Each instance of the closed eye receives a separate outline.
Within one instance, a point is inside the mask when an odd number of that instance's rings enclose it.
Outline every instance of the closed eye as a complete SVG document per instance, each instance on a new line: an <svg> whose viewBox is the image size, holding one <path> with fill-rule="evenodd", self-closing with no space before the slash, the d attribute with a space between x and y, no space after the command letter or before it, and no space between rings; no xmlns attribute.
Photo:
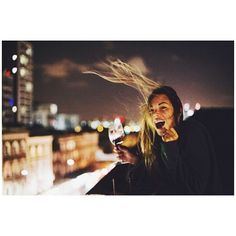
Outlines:
<svg viewBox="0 0 236 236"><path fill-rule="evenodd" d="M154 109L152 108L150 108L149 111L150 113L154 113Z"/></svg>
<svg viewBox="0 0 236 236"><path fill-rule="evenodd" d="M168 107L162 107L159 109L164 110L168 109L166 108Z"/></svg>

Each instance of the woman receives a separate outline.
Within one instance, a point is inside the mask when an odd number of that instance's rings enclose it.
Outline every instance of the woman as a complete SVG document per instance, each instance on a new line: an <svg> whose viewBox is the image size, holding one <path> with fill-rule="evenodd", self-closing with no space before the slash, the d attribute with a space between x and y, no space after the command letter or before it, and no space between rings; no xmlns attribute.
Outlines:
<svg viewBox="0 0 236 236"><path fill-rule="evenodd" d="M132 153L125 147L119 146L115 149L121 159L132 164L132 166L129 172L130 194L216 194L217 175L213 149L211 141L207 131L204 126L191 118L183 121L182 108L181 102L175 91L171 87L165 86L161 86L153 90L148 98L148 102L143 111L143 120L140 135L140 142L138 150Z"/></svg>
<svg viewBox="0 0 236 236"><path fill-rule="evenodd" d="M180 99L173 88L167 86L163 86L156 82L146 77L135 67L119 60L115 61L110 61L99 66L98 70L93 69L84 73L95 74L106 80L115 83L121 83L132 87L139 91L143 98L142 107L142 123L139 138L139 144L134 152L123 146L118 146L114 149L118 154L120 159L131 164L130 170L128 176L130 188L130 194L218 194L216 184L218 183L215 159L210 137L204 126L191 118L183 121L182 106Z"/></svg>

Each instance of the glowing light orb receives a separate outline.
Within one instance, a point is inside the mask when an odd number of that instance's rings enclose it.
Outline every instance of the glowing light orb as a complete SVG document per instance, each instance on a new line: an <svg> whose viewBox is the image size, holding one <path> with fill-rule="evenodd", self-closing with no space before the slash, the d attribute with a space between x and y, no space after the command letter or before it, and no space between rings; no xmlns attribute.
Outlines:
<svg viewBox="0 0 236 236"><path fill-rule="evenodd" d="M17 71L17 67L13 67L12 69L12 73L15 74Z"/></svg>
<svg viewBox="0 0 236 236"><path fill-rule="evenodd" d="M68 159L67 161L67 165L72 166L74 165L75 161L72 159Z"/></svg>
<svg viewBox="0 0 236 236"><path fill-rule="evenodd" d="M200 110L201 106L200 103L196 103L195 108L196 110Z"/></svg>
<svg viewBox="0 0 236 236"><path fill-rule="evenodd" d="M17 58L17 55L15 54L13 56L12 54L12 59L14 62Z"/></svg>
<svg viewBox="0 0 236 236"><path fill-rule="evenodd" d="M28 175L28 171L24 169L22 170L21 171L21 175L23 176L27 176Z"/></svg>
<svg viewBox="0 0 236 236"><path fill-rule="evenodd" d="M190 109L190 110L187 111L187 116L192 116L194 113L194 111Z"/></svg>
<svg viewBox="0 0 236 236"><path fill-rule="evenodd" d="M184 111L188 111L190 108L190 104L189 103L185 103L183 107L184 109Z"/></svg>
<svg viewBox="0 0 236 236"><path fill-rule="evenodd" d="M13 105L12 110L14 113L17 112L17 108L18 107L14 106Z"/></svg>
<svg viewBox="0 0 236 236"><path fill-rule="evenodd" d="M99 132L103 132L104 129L102 125L99 125L97 128L98 133Z"/></svg>

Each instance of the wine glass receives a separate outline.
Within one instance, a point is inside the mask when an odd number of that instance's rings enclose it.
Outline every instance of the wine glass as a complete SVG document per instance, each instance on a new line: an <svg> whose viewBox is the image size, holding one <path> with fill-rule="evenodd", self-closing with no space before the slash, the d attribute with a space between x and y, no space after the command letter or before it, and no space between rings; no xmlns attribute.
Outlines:
<svg viewBox="0 0 236 236"><path fill-rule="evenodd" d="M115 119L110 125L108 131L108 135L111 142L114 146L118 146L118 145L122 144L125 136L125 134L121 121L119 119ZM118 163L126 163L122 161L121 161Z"/></svg>
<svg viewBox="0 0 236 236"><path fill-rule="evenodd" d="M108 129L108 133L109 139L112 144L117 147L118 145L122 144L125 136L125 134L121 121L119 119L115 119L110 125ZM116 177L112 178L112 184L113 194L116 195L116 189L115 178ZM121 160L119 160L116 164L117 165L124 164L128 163Z"/></svg>

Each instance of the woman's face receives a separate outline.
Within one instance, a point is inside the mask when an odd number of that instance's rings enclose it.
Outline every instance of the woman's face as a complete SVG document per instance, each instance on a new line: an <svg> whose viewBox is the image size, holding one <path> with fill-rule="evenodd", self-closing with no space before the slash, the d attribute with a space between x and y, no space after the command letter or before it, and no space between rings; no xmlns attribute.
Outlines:
<svg viewBox="0 0 236 236"><path fill-rule="evenodd" d="M163 94L159 94L161 95L157 95L151 100L150 107L150 113L158 134L158 135L162 136L165 132L167 130L175 126L174 111L173 105L172 104L167 96Z"/></svg>

